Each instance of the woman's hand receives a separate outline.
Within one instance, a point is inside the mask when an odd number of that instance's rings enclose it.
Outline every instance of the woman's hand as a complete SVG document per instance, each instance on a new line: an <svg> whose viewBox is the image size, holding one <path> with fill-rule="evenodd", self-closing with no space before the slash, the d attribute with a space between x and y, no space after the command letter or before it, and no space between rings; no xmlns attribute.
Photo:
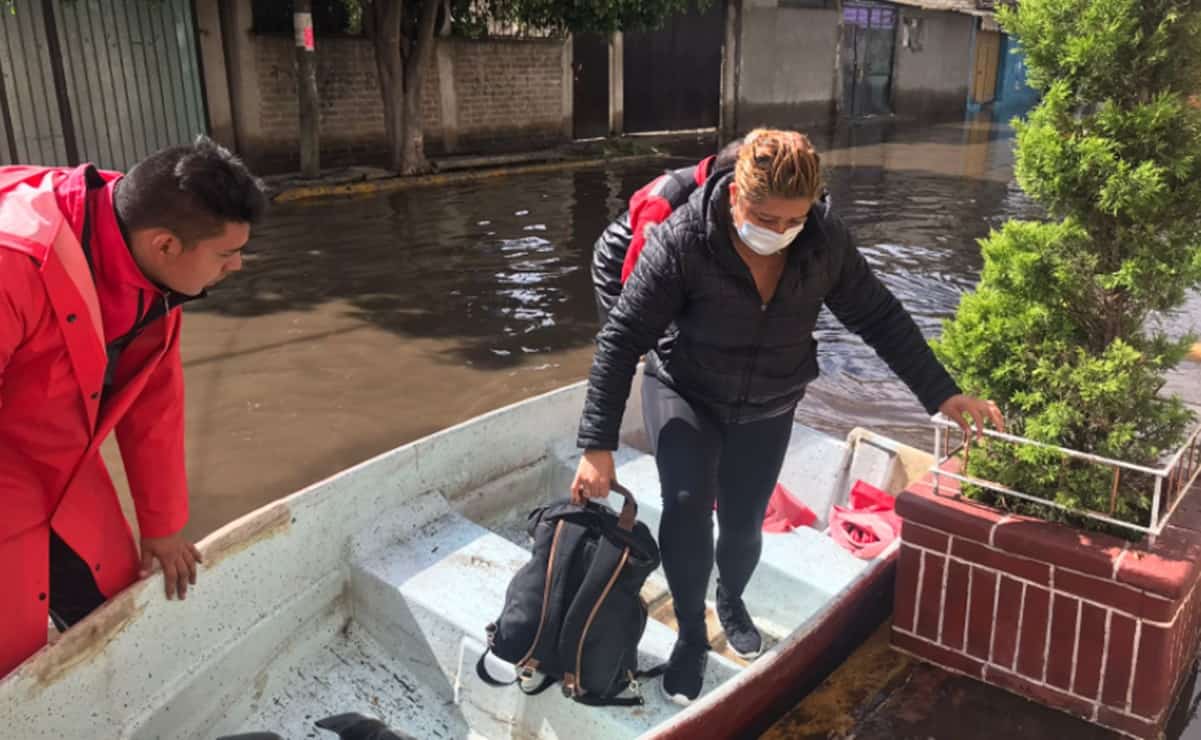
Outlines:
<svg viewBox="0 0 1201 740"><path fill-rule="evenodd" d="M605 450L588 450L584 454L579 465L571 490L572 501L577 504L582 504L587 498L604 498L609 495L611 484L615 477L615 467L612 452Z"/></svg>
<svg viewBox="0 0 1201 740"><path fill-rule="evenodd" d="M967 440L972 436L972 422L976 428L976 439L979 440L984 437L984 419L989 419L997 430L1002 432L1005 430L1004 419L998 407L994 402L961 394L957 394L946 400L939 408L940 412L959 424Z"/></svg>

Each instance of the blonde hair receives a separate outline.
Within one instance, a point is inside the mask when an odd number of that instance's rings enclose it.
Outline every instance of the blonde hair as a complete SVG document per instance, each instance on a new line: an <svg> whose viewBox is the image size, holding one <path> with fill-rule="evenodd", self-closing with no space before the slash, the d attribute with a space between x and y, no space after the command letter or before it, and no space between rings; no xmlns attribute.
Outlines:
<svg viewBox="0 0 1201 740"><path fill-rule="evenodd" d="M821 186L820 159L808 138L799 132L773 129L755 129L746 136L739 151L735 171L735 180L740 195L752 202L759 202L769 197L800 198L817 199Z"/></svg>

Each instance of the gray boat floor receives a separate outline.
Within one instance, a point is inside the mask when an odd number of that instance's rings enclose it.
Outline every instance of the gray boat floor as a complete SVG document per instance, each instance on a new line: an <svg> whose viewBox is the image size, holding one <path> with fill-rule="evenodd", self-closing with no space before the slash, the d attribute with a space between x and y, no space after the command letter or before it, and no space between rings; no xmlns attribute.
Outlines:
<svg viewBox="0 0 1201 740"><path fill-rule="evenodd" d="M339 713L354 712L384 720L393 729L424 739L447 740L472 736L470 728L449 700L411 674L360 628L351 623L332 638L301 657L286 672L289 680L270 696L266 696L247 725L271 730L290 740L302 738L334 738L334 734L317 728L314 723L332 711Z"/></svg>
<svg viewBox="0 0 1201 740"><path fill-rule="evenodd" d="M327 715L356 712L382 720L394 729L419 738L557 738L580 740L637 736L672 717L680 709L661 695L657 679L639 688L647 704L637 708L592 708L573 703L554 688L536 697L525 697L515 688L486 687L475 675L474 664L483 650L483 627L498 614L510 576L529 555L525 513L544 501L524 497L523 489L537 477L544 491L565 491L577 459L572 451L552 453L542 469L521 474L528 478L494 483L487 496L514 502L487 516L464 517L435 491L418 498L391 519L382 518L349 554L350 579L337 603L298 629L260 672L252 694L226 707L218 724L223 732L275 732L287 739L335 737L313 724ZM832 602L871 568L870 562L855 559L815 529L765 536L763 562L745 597L770 646L793 631L805 632L820 621ZM830 478L843 464L844 443L810 433L797 439L783 478L799 491L819 473ZM651 576L643 593L653 615L639 648L642 668L665 661L674 640L674 617L662 570ZM651 456L625 449L617 458L619 478L637 494L642 520L656 532L660 515L657 473ZM711 656L705 693L736 675L744 664L725 651L719 627L712 615L710 629L716 653ZM492 672L500 679L512 668L497 661Z"/></svg>

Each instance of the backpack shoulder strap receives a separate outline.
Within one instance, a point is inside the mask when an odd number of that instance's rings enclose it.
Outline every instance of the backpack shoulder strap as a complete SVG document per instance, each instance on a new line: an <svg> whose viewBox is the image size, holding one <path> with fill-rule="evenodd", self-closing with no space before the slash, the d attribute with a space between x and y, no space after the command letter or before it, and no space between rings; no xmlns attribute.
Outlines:
<svg viewBox="0 0 1201 740"><path fill-rule="evenodd" d="M561 517L555 524L556 530L547 559L547 569L542 600L540 621L534 640L525 656L517 665L522 668L541 652L539 648L544 645L557 646L564 612L567 608L566 590L569 566L577 550L586 539L587 527Z"/></svg>
<svg viewBox="0 0 1201 740"><path fill-rule="evenodd" d="M582 694L577 683L581 664L584 640L595 616L616 582L630 555L629 548L617 545L604 536L598 542L595 555L564 620L559 640L560 652L569 670L564 673L564 691L578 697Z"/></svg>

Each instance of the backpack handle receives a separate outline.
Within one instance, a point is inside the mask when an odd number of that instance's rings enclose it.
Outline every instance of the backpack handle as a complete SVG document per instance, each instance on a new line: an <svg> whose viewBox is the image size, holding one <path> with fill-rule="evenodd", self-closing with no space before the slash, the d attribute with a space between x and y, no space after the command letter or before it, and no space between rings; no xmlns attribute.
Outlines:
<svg viewBox="0 0 1201 740"><path fill-rule="evenodd" d="M622 508L619 518L618 527L626 531L632 531L637 518L637 503L632 493L627 489L615 480L612 480L610 485L612 491L621 495L625 499Z"/></svg>

